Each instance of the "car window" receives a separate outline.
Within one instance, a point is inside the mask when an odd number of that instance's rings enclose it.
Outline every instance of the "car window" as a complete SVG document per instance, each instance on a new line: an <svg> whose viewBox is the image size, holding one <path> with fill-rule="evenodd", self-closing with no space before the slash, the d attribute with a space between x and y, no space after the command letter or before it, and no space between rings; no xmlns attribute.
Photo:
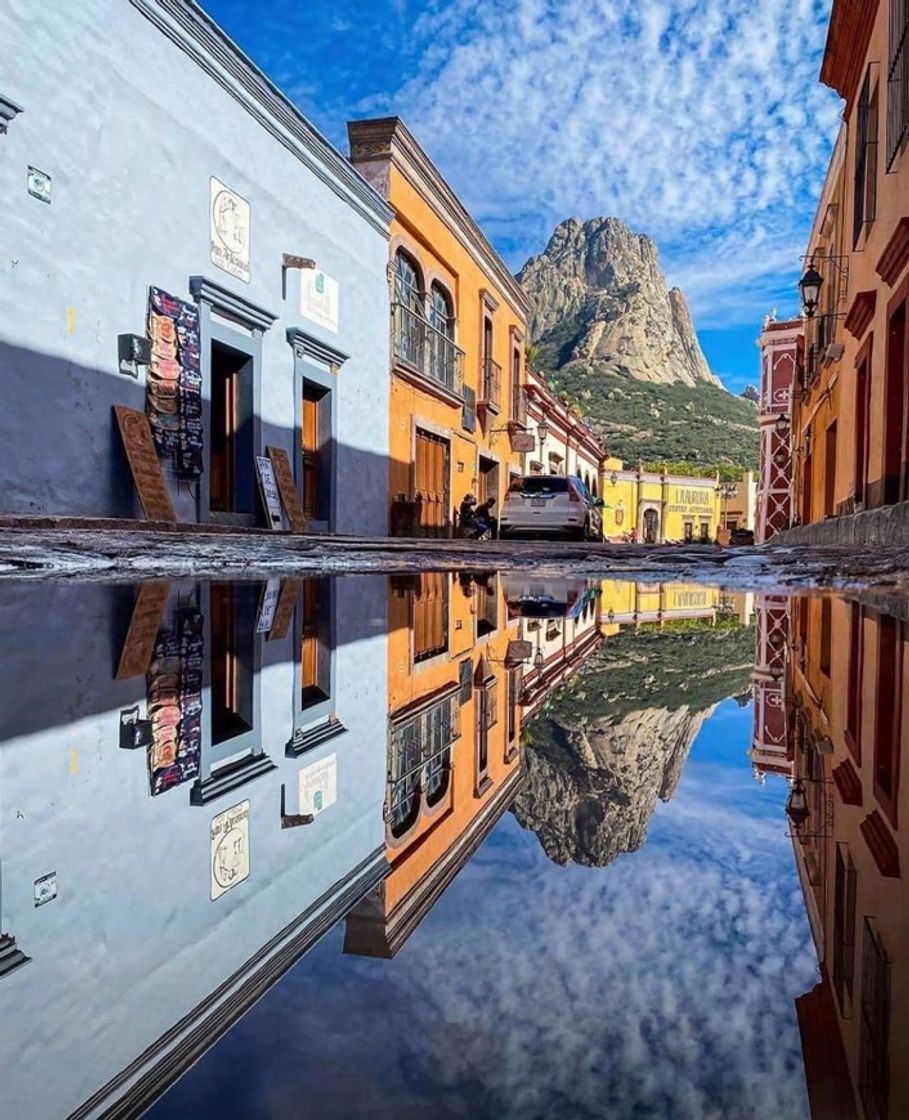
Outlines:
<svg viewBox="0 0 909 1120"><path fill-rule="evenodd" d="M516 480L511 487L512 492L518 492L526 494L542 494L565 493L568 488L568 481L565 477L559 476L535 475Z"/></svg>

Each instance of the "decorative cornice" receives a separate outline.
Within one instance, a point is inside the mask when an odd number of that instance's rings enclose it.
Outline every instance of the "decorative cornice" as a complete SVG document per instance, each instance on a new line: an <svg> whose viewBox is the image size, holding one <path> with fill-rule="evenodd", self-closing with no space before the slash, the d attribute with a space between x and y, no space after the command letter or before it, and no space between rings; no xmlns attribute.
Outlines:
<svg viewBox="0 0 909 1120"><path fill-rule="evenodd" d="M355 905L388 875L390 868L383 845L332 885L327 891L277 933L231 975L132 1062L71 1114L69 1120L83 1120L103 1114L105 1120L122 1120L141 1115L257 1001L282 976Z"/></svg>
<svg viewBox="0 0 909 1120"><path fill-rule="evenodd" d="M278 316L218 283L203 276L190 276L190 286L191 295L198 302L205 302L217 311L255 329L268 330L275 321Z"/></svg>
<svg viewBox="0 0 909 1120"><path fill-rule="evenodd" d="M531 308L529 299L469 213L400 118L391 117L347 122L352 164L384 158L390 159L413 184L435 207L443 219L456 229L479 263L498 284L502 292L507 294L515 309L525 317L529 316Z"/></svg>
<svg viewBox="0 0 909 1120"><path fill-rule="evenodd" d="M286 334L287 340L301 358L312 358L330 367L340 368L349 359L349 355L311 334L298 327L288 327Z"/></svg>
<svg viewBox="0 0 909 1120"><path fill-rule="evenodd" d="M863 336L875 313L877 294L876 290L872 289L857 293L846 316L844 325L857 341Z"/></svg>
<svg viewBox="0 0 909 1120"><path fill-rule="evenodd" d="M250 754L219 768L207 778L199 778L193 784L190 794L191 805L203 806L216 799L234 791L276 768L276 764L266 754Z"/></svg>
<svg viewBox="0 0 909 1120"><path fill-rule="evenodd" d="M359 212L366 221L386 237L393 212L384 200L356 171L338 150L320 134L281 91L193 0L129 0L132 4L207 73L277 140L337 195Z"/></svg>
<svg viewBox="0 0 909 1120"><path fill-rule="evenodd" d="M834 0L820 75L821 82L838 92L846 101L846 113L848 117L858 88L880 0Z"/></svg>
<svg viewBox="0 0 909 1120"><path fill-rule="evenodd" d="M0 135L7 133L8 125L17 115L23 111L21 106L11 100L0 94Z"/></svg>
<svg viewBox="0 0 909 1120"><path fill-rule="evenodd" d="M883 251L876 265L876 270L887 285L893 287L909 261L909 216L904 216L899 221L894 232Z"/></svg>

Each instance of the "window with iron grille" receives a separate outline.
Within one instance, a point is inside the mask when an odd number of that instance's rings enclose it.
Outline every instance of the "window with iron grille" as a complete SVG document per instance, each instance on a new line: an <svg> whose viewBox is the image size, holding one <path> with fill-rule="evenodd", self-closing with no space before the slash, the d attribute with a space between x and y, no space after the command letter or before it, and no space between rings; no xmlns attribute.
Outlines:
<svg viewBox="0 0 909 1120"><path fill-rule="evenodd" d="M856 118L856 148L854 180L854 218L853 241L857 246L863 232L874 220L876 216L878 117L878 87L876 81L873 86L870 66L865 76L857 107Z"/></svg>
<svg viewBox="0 0 909 1120"><path fill-rule="evenodd" d="M388 817L392 835L401 836L412 826L419 814L422 796L430 807L441 800L448 788L451 765L451 746L459 735L460 714L457 694L448 694L424 710L402 719L391 726L389 746L389 796Z"/></svg>
<svg viewBox="0 0 909 1120"><path fill-rule="evenodd" d="M836 849L833 948L833 983L840 1012L845 1017L851 1014L853 993L856 891L856 870L846 844L838 843Z"/></svg>
<svg viewBox="0 0 909 1120"><path fill-rule="evenodd" d="M893 167L903 142L909 132L909 0L891 0L890 5L887 92L886 170L890 171Z"/></svg>
<svg viewBox="0 0 909 1120"><path fill-rule="evenodd" d="M890 965L883 944L870 919L866 917L864 923L862 959L861 1013L859 1050L859 1091L867 1120L884 1120L888 1115L889 1091Z"/></svg>

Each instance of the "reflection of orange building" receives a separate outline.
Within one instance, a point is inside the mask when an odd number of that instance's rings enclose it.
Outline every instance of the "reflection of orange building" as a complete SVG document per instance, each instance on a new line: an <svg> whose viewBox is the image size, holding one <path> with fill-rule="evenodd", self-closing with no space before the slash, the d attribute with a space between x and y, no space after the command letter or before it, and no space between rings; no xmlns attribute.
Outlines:
<svg viewBox="0 0 909 1120"><path fill-rule="evenodd" d="M797 1001L812 1116L893 1118L909 1116L909 1083L904 1075L909 1055L909 905L902 876L909 867L907 783L899 784L902 748L909 731L907 624L859 605L826 597L799 600L787 679L791 712L790 735L796 782L801 780L807 799L807 820L793 832L796 860L821 969L821 983Z"/></svg>
<svg viewBox="0 0 909 1120"><path fill-rule="evenodd" d="M521 474L521 457L512 447L513 435L524 428L524 344L529 304L518 283L401 120L392 118L349 123L351 162L393 206L390 251L391 316L390 491L392 533L449 536L461 501L470 492L481 502L488 497L501 501L512 474Z"/></svg>
<svg viewBox="0 0 909 1120"><path fill-rule="evenodd" d="M376 956L393 956L512 801L522 775L520 751L522 666L509 657L522 651L511 643L519 638L520 621L508 619L496 576L459 577L446 572L392 579L389 615L389 687L388 776L385 810L387 858L391 866L386 880L348 916L345 941L346 951Z"/></svg>

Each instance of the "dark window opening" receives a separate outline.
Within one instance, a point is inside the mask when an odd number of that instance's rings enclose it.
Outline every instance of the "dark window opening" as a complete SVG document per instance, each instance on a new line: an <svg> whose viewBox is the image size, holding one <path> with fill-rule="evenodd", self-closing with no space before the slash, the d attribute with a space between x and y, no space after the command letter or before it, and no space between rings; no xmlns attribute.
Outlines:
<svg viewBox="0 0 909 1120"><path fill-rule="evenodd" d="M904 357L905 341L905 303L901 305L891 317L888 326L885 383L884 446L884 504L891 504L900 500L905 458L905 439L904 435L905 381Z"/></svg>
<svg viewBox="0 0 909 1120"><path fill-rule="evenodd" d="M330 584L327 579L313 579L304 581L300 602L302 617L300 658L301 662L301 705L304 710L329 699L331 690L330 671L331 649L331 631Z"/></svg>
<svg viewBox="0 0 909 1120"><path fill-rule="evenodd" d="M856 149L854 179L854 212L853 243L857 245L864 230L874 222L876 214L878 123L878 90L877 83L871 88L871 71L869 66L865 76L857 107L856 118Z"/></svg>
<svg viewBox="0 0 909 1120"><path fill-rule="evenodd" d="M901 706L903 657L902 624L890 616L881 616L878 623L878 680L876 710L876 731L874 741L874 784L876 797L893 825L897 823L897 790L899 770L902 722Z"/></svg>
<svg viewBox="0 0 909 1120"><path fill-rule="evenodd" d="M331 437L330 391L304 379L303 390L301 436L302 468L302 504L308 519L319 521L328 521L330 516L330 466L329 461Z"/></svg>
<svg viewBox="0 0 909 1120"><path fill-rule="evenodd" d="M254 658L255 624L259 590L256 585L233 585L213 584L210 589L211 645L211 711L212 745L216 746L253 730L254 724L254 685L255 673Z"/></svg>
<svg viewBox="0 0 909 1120"><path fill-rule="evenodd" d="M857 762L861 763L861 722L863 639L863 627L864 613L862 607L853 602L850 606L850 641L848 671L847 714L847 743Z"/></svg>
<svg viewBox="0 0 909 1120"><path fill-rule="evenodd" d="M890 0L888 49L887 95L886 171L890 171L893 167L903 142L909 131L909 0Z"/></svg>
<svg viewBox="0 0 909 1120"><path fill-rule="evenodd" d="M254 515L256 511L255 500L253 423L253 361L249 356L214 342L211 349L210 492L210 509L216 512Z"/></svg>
<svg viewBox="0 0 909 1120"><path fill-rule="evenodd" d="M826 517L832 517L835 513L836 454L837 450L837 425L835 421L826 429L825 438L825 466L824 489L824 513Z"/></svg>
<svg viewBox="0 0 909 1120"><path fill-rule="evenodd" d="M836 849L834 905L834 925L833 984L841 1015L850 1015L853 994L856 893L856 871L850 854L845 844L838 843Z"/></svg>
<svg viewBox="0 0 909 1120"><path fill-rule="evenodd" d="M821 600L820 609L821 613L820 622L820 649L819 666L822 673L829 677L831 673L832 639L832 601L829 597Z"/></svg>

